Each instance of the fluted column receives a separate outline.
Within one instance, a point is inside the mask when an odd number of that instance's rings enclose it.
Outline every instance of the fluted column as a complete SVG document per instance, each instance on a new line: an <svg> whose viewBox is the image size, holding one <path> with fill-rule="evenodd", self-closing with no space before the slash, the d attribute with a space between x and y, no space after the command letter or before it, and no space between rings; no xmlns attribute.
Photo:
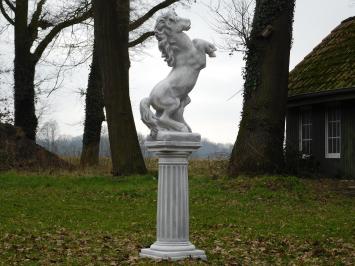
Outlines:
<svg viewBox="0 0 355 266"><path fill-rule="evenodd" d="M157 241L160 242L182 242L180 241L188 242L189 238L189 202L188 191L188 162L187 158L190 153L183 153L180 155L168 153L159 153L159 167L158 190L157 226Z"/></svg>
<svg viewBox="0 0 355 266"><path fill-rule="evenodd" d="M150 248L142 249L140 255L142 257L147 257L155 259L162 259L177 260L189 257L207 259L204 251L196 249L189 240L189 200L188 177L188 158L192 151L197 150L200 146L200 141L170 141L154 141L145 143L148 150L156 152L159 159L158 192L157 211L157 240Z"/></svg>

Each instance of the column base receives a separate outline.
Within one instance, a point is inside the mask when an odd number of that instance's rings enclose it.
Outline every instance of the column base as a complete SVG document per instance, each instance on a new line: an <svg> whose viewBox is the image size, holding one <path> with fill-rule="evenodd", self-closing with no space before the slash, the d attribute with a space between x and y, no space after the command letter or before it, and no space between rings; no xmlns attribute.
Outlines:
<svg viewBox="0 0 355 266"><path fill-rule="evenodd" d="M139 256L145 258L150 258L156 260L170 260L174 261L189 258L207 260L207 257L204 251L196 249L194 245L189 242L166 243L162 242L156 242L149 248L141 249Z"/></svg>

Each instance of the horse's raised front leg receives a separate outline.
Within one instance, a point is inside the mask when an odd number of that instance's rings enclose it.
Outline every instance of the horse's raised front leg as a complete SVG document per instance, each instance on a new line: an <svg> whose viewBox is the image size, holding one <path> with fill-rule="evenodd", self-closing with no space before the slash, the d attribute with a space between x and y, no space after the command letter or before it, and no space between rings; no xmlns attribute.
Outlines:
<svg viewBox="0 0 355 266"><path fill-rule="evenodd" d="M208 54L209 57L216 57L215 51L217 50L215 46L213 44L206 41L205 53Z"/></svg>
<svg viewBox="0 0 355 266"><path fill-rule="evenodd" d="M216 57L215 51L217 50L214 44L211 43L207 41L200 39L195 39L192 41L197 49L209 55L209 57Z"/></svg>

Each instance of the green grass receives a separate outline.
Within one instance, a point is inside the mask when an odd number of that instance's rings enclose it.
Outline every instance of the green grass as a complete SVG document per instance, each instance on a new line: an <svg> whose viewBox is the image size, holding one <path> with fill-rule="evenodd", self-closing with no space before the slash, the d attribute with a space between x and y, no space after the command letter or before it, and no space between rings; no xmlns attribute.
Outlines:
<svg viewBox="0 0 355 266"><path fill-rule="evenodd" d="M157 180L152 176L138 176L119 178L104 176L90 176L27 174L10 172L0 174L0 265L46 265L50 264L65 265L155 265L149 260L138 259L138 253L141 248L149 246L155 239L156 195ZM190 181L190 221L191 241L199 248L203 249L207 252L208 262L187 260L175 264L240 265L270 264L321 265L351 265L355 263L354 234L355 222L354 197L343 195L332 191L326 181L304 180L293 177L267 177L228 179L224 178L214 179L201 176L191 176ZM160 262L164 265L170 263Z"/></svg>

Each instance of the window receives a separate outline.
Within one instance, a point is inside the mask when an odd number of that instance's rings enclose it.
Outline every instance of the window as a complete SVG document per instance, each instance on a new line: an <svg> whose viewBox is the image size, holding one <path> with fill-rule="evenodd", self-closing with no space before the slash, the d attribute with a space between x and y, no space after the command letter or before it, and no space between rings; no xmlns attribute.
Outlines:
<svg viewBox="0 0 355 266"><path fill-rule="evenodd" d="M302 154L303 158L306 158L311 155L312 147L312 114L311 110L302 110L300 113L299 135L299 149Z"/></svg>
<svg viewBox="0 0 355 266"><path fill-rule="evenodd" d="M328 158L340 158L341 146L341 113L339 109L337 108L330 108L326 111L325 122L325 157Z"/></svg>

